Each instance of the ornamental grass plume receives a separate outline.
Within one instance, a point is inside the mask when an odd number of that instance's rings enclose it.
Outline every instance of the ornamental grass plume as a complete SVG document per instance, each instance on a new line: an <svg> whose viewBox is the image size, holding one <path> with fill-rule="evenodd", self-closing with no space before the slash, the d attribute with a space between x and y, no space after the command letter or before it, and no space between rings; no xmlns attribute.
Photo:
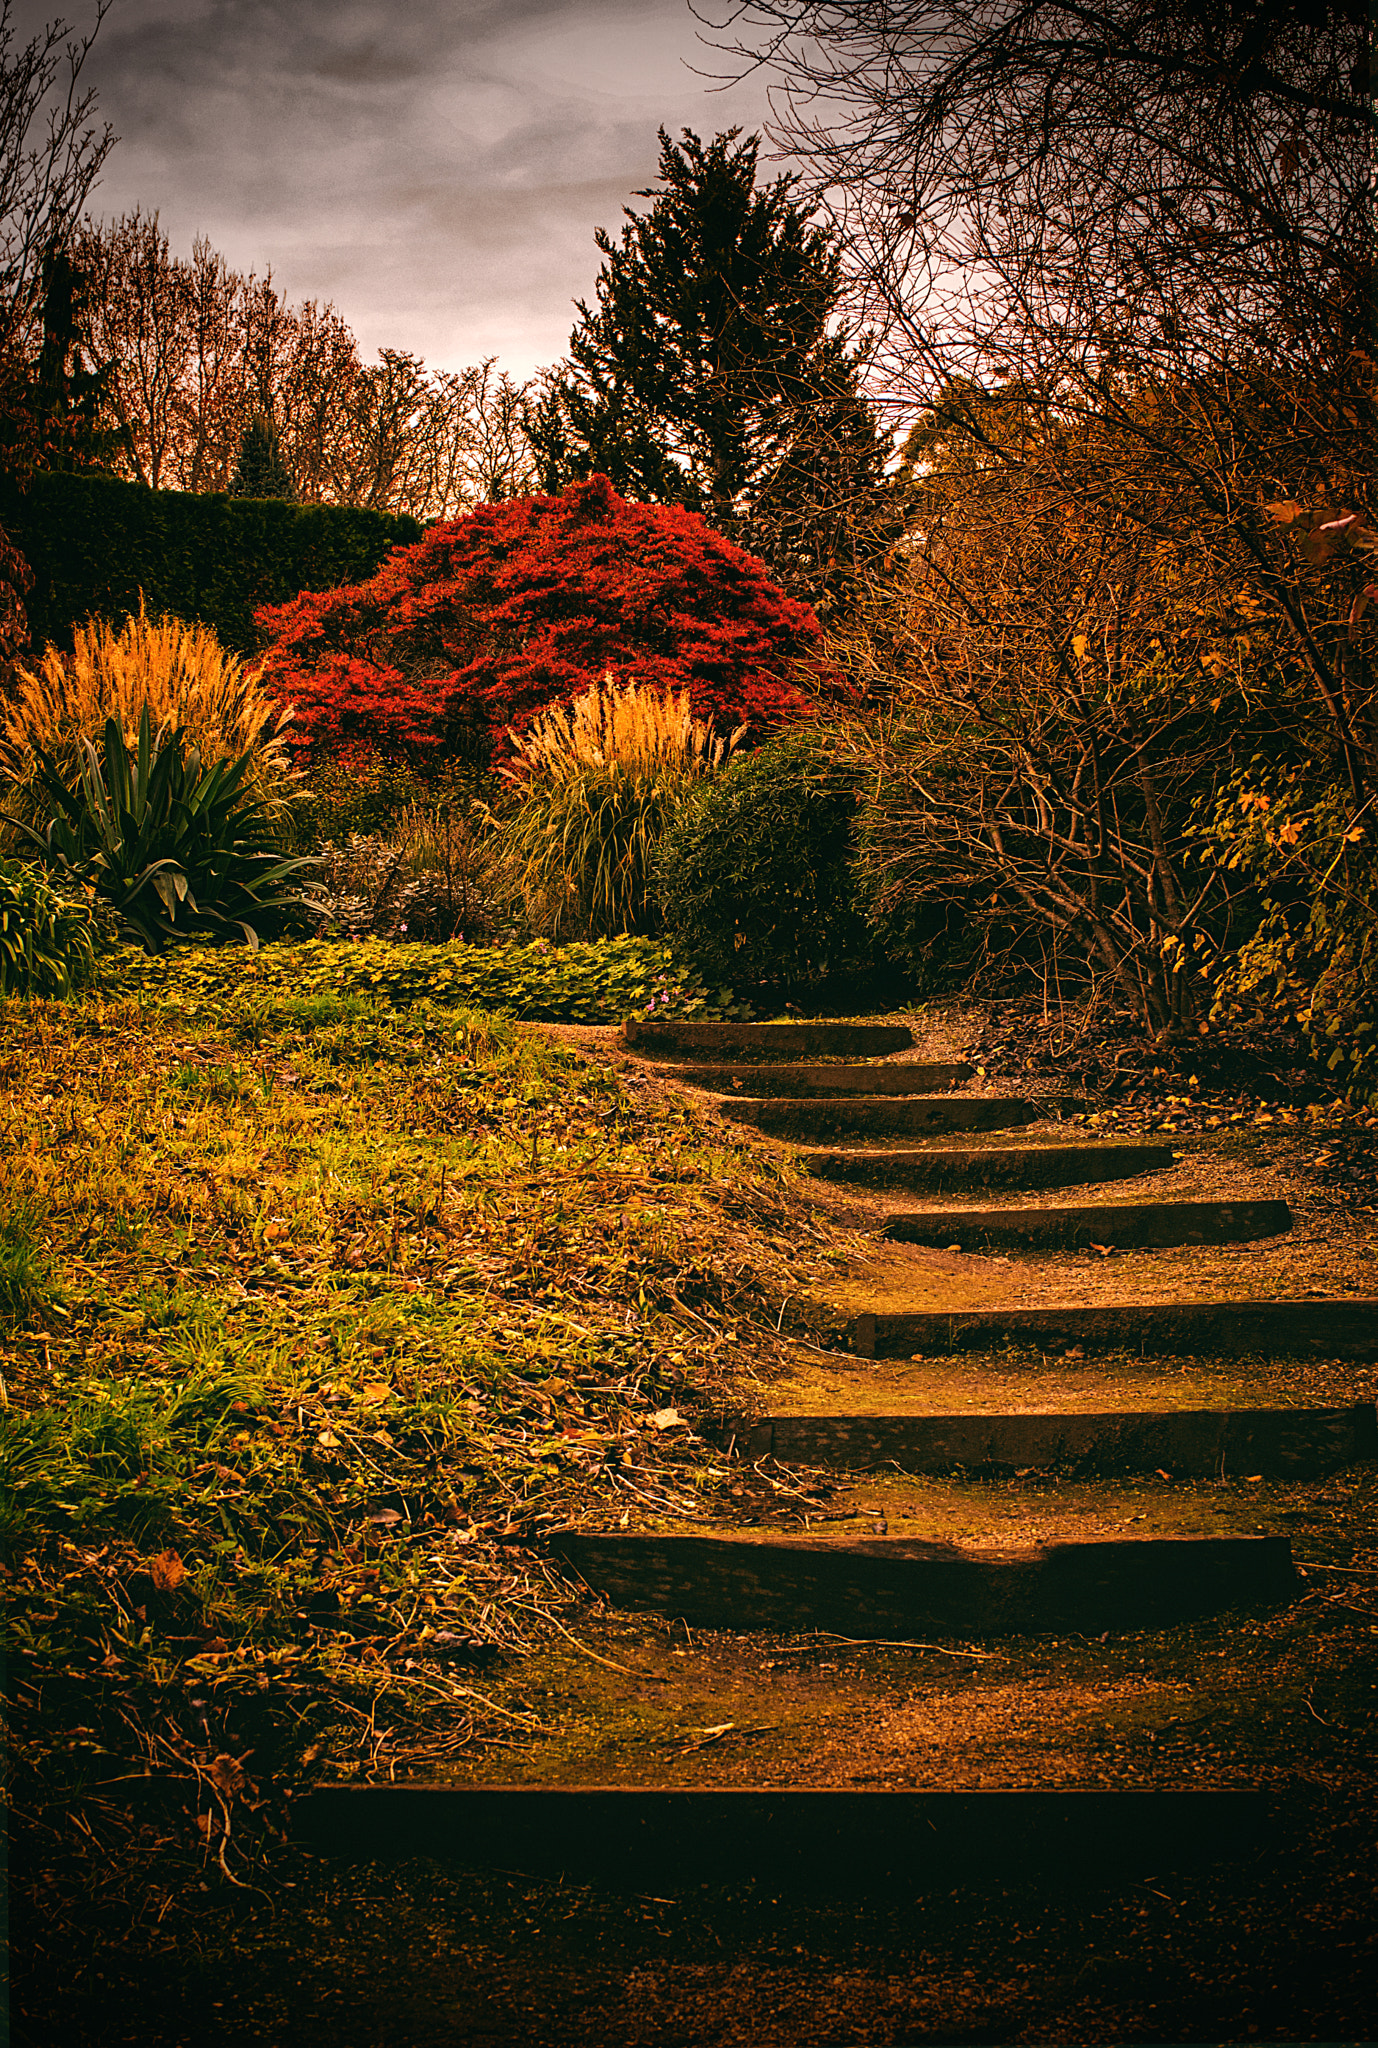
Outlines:
<svg viewBox="0 0 1378 2048"><path fill-rule="evenodd" d="M515 761L508 774L521 781L535 776L556 782L589 768L618 768L634 776L677 770L689 777L715 771L736 747L747 728L739 726L726 741L716 736L710 724L692 717L688 688L666 691L633 682L619 688L608 671L603 679L569 704L549 707L523 734L510 735Z"/></svg>
<svg viewBox="0 0 1378 2048"><path fill-rule="evenodd" d="M688 689L665 691L633 682L620 687L609 675L567 706L552 706L523 733L509 735L514 757L503 773L520 793L521 805L505 831L508 850L519 866L529 922L553 936L603 937L646 930L656 917L648 881L655 848L690 788L729 760L746 728L740 725L725 740L691 713Z"/></svg>
<svg viewBox="0 0 1378 2048"><path fill-rule="evenodd" d="M118 721L127 746L133 747L145 705L155 729L182 729L208 769L221 760L254 755L250 779L262 795L286 796L291 773L286 754L286 728L292 715L263 690L256 671L222 647L210 627L169 617L150 618L141 599L139 611L117 628L95 618L76 629L71 655L49 644L36 671L17 666L12 690L0 708L0 773L21 795L32 785L38 750L48 754L69 780L79 772L82 739L99 746L108 718Z"/></svg>

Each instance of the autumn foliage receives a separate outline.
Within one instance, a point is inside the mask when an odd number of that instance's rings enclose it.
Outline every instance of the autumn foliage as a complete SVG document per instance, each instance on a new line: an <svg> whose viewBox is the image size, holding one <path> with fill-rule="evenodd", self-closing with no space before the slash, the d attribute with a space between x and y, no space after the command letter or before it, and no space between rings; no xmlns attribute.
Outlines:
<svg viewBox="0 0 1378 2048"><path fill-rule="evenodd" d="M255 617L267 641L262 683L273 695L296 705L296 730L314 753L333 755L365 749L443 751L466 743L495 744L508 726L522 727L552 702L572 700L604 677L688 692L693 715L725 730L744 723L756 734L811 715L812 701L800 684L824 686L820 629L811 607L786 597L757 562L681 507L628 505L601 476L554 496L514 499L432 527L418 544L396 549L370 581L262 609Z"/></svg>

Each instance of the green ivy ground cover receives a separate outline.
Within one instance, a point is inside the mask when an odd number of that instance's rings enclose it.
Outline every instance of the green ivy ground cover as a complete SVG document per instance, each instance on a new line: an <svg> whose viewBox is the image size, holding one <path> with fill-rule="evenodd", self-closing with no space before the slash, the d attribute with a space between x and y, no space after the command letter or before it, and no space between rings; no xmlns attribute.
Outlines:
<svg viewBox="0 0 1378 2048"><path fill-rule="evenodd" d="M423 1001L444 1007L471 1007L525 1021L616 1023L633 1014L738 1017L751 1014L728 990L709 990L663 945L644 937L622 937L557 947L540 940L524 946L476 946L462 942L400 945L381 940L272 943L253 953L242 947L190 947L149 958L130 947L105 958L97 977L103 994L137 996L164 1010L195 1012L225 996L369 996L401 1010Z"/></svg>

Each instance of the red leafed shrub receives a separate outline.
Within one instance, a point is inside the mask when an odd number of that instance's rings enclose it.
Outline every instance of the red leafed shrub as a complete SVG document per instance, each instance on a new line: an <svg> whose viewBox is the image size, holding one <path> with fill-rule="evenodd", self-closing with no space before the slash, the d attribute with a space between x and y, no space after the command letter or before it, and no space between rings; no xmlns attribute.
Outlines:
<svg viewBox="0 0 1378 2048"><path fill-rule="evenodd" d="M549 703L578 695L603 676L689 690L693 712L722 728L744 723L758 733L811 715L813 706L794 680L801 664L812 666L821 684L820 629L811 607L785 596L756 561L681 507L628 505L601 476L552 496L511 500L431 528L415 545L396 549L370 581L260 609L255 618L267 641L263 683L296 706L296 729L310 750L332 754L363 744L385 750L454 748L466 733L490 744L509 726L523 726Z"/></svg>

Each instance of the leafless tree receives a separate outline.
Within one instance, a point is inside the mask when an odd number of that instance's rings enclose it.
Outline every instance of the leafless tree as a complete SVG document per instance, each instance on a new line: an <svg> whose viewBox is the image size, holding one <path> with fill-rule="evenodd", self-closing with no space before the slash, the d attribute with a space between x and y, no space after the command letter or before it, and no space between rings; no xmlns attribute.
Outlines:
<svg viewBox="0 0 1378 2048"><path fill-rule="evenodd" d="M1043 409L1050 427L1110 421L1116 429L1099 469L1066 479L1145 534L1190 540L1284 624L1322 710L1356 803L1378 771L1363 552L1378 543L1368 508L1375 453L1375 349L1369 330L1372 263L1370 29L1359 0L1081 0L749 0L716 21L719 45L776 76L775 141L807 166L842 235L855 312L877 332L876 394L910 415L962 390L967 431L982 437L993 391L1012 384Z"/></svg>
<svg viewBox="0 0 1378 2048"><path fill-rule="evenodd" d="M97 361L107 365L106 398L128 462L139 480L157 489L168 481L182 422L179 417L194 337L188 267L171 263L157 215L146 216L138 209L122 223L119 237L80 236L76 259L86 278L88 298L87 341Z"/></svg>
<svg viewBox="0 0 1378 2048"><path fill-rule="evenodd" d="M16 45L10 0L0 0L0 365L11 364L36 349L45 254L66 248L115 136L109 126L96 129L94 89L81 87L81 74L94 38L113 0L95 0L95 17L89 32L79 39L64 20L54 20L22 47Z"/></svg>
<svg viewBox="0 0 1378 2048"><path fill-rule="evenodd" d="M335 307L310 301L290 306L270 276L234 273L204 239L194 244L190 261L173 255L156 216L135 212L120 220L83 226L74 253L88 284L90 347L106 368L107 414L119 437L124 472L156 487L203 491L225 490L251 419L271 418L299 501L364 505L426 519L455 517L487 498L535 487L526 430L526 390L486 363L456 372L433 371L409 352L384 349L374 365L362 363L354 335Z"/></svg>
<svg viewBox="0 0 1378 2048"><path fill-rule="evenodd" d="M479 366L473 398L478 438L469 482L476 502L496 503L535 492L540 485L528 430L531 385L517 383L506 371L496 371L495 359L488 358Z"/></svg>

